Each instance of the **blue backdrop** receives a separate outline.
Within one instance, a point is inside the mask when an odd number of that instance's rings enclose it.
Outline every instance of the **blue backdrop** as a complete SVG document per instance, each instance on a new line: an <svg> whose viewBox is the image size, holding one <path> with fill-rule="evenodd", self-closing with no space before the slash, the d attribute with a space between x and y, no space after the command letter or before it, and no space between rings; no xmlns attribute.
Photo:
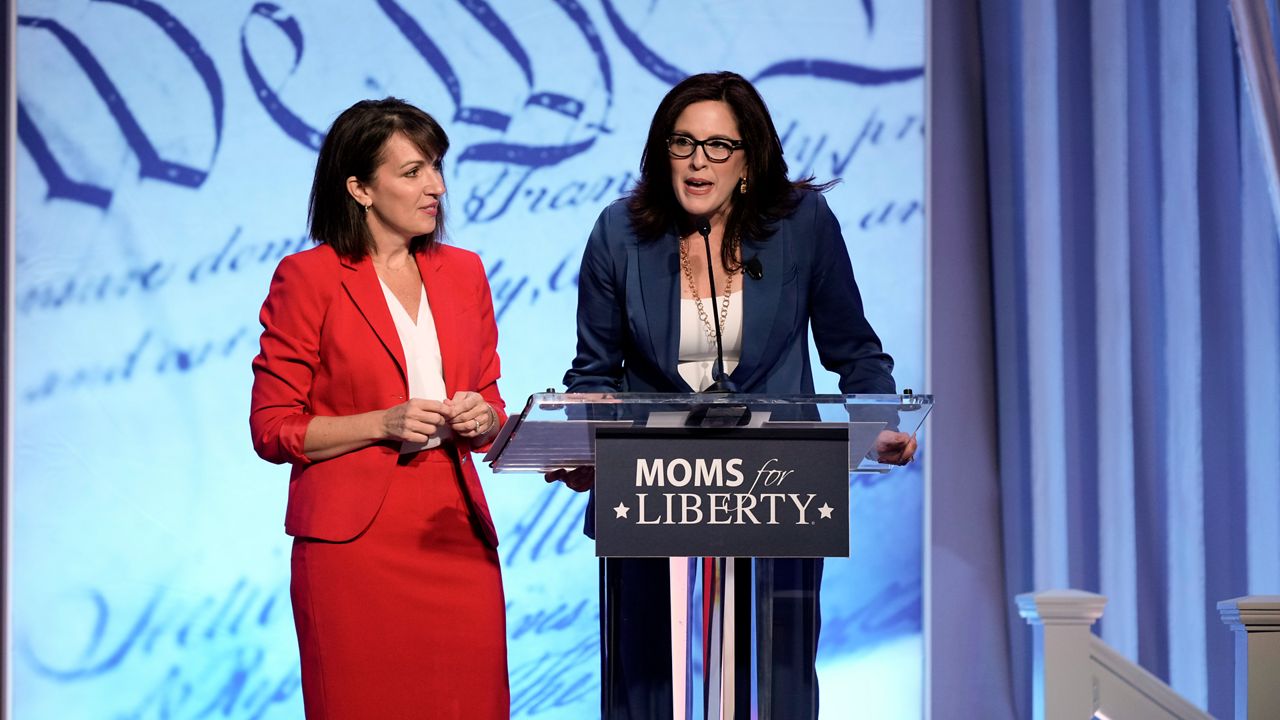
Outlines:
<svg viewBox="0 0 1280 720"><path fill-rule="evenodd" d="M316 149L335 114L359 98L399 95L437 115L454 141L446 163L450 242L480 252L490 274L500 326L504 395L516 411L530 392L557 386L573 354L576 269L584 240L598 212L633 183L645 131L660 96L687 73L731 68L754 80L772 108L793 174L844 179L828 196L843 226L871 319L896 360L899 386L921 388L923 375L923 2L766 3L560 0L156 3L148 0L25 0L18 3L15 273L10 550L12 718L290 718L300 716L297 656L287 592L289 540L281 530L288 472L254 456L247 433L249 362L257 348L257 312L279 257L306 247L305 210ZM585 498L526 474L484 478L499 530L507 595L513 717L594 717L599 712L595 560L579 529ZM850 706L891 718L920 714L921 492L917 470L904 470L869 481L854 477L853 559L828 564L820 668L826 717L845 717Z"/></svg>

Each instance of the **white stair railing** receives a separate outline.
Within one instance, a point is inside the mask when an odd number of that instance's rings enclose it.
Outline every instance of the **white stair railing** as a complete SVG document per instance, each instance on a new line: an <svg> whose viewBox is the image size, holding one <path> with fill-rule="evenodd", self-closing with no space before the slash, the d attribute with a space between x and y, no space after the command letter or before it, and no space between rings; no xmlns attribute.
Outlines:
<svg viewBox="0 0 1280 720"><path fill-rule="evenodd" d="M1104 596L1076 590L1054 590L1017 595L1017 602L1021 616L1032 626L1034 638L1033 713L1034 720L1085 720L1096 717L1106 720L1212 720L1211 716L1183 698L1158 678L1120 654L1091 632L1091 627L1102 614L1106 601Z"/></svg>
<svg viewBox="0 0 1280 720"><path fill-rule="evenodd" d="M1251 596L1218 602L1218 609L1222 620L1235 632L1235 720L1274 720L1280 717L1280 596Z"/></svg>

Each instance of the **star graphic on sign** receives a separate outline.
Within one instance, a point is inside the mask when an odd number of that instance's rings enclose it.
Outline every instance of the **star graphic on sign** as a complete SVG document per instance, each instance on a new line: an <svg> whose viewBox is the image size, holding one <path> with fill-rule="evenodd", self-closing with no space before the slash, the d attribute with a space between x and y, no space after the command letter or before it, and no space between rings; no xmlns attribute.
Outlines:
<svg viewBox="0 0 1280 720"><path fill-rule="evenodd" d="M818 508L822 519L831 519L832 517L833 508L824 502L822 506Z"/></svg>
<svg viewBox="0 0 1280 720"><path fill-rule="evenodd" d="M627 518L629 507L624 504L625 503L620 502L619 505L613 508L616 514L615 519L622 518Z"/></svg>

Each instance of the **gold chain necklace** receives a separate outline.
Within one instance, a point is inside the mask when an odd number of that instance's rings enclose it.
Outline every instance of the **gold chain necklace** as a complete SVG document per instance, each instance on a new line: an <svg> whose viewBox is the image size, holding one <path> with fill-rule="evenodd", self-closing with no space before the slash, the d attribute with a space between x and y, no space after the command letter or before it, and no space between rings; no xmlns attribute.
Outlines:
<svg viewBox="0 0 1280 720"><path fill-rule="evenodd" d="M714 347L716 343L716 337L715 328L709 320L688 260L689 248L689 242L682 238L680 245L680 263L691 293L695 302L698 315L710 345ZM725 292L719 313L720 325L722 332L726 325L734 276L736 276L737 270L726 271ZM712 288L712 300L714 309L714 288Z"/></svg>

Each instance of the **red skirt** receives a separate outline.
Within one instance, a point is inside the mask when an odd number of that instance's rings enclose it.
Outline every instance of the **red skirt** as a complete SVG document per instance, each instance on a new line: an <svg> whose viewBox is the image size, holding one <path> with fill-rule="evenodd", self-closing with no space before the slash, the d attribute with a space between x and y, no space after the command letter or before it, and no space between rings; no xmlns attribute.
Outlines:
<svg viewBox="0 0 1280 720"><path fill-rule="evenodd" d="M307 720L383 720L431 718L504 719L509 717L509 694L506 655L505 608L497 554L475 530L453 461L446 452L436 449L395 474L383 504L369 528L354 540L338 543L299 538L293 544L291 595L300 650L304 702Z"/></svg>

